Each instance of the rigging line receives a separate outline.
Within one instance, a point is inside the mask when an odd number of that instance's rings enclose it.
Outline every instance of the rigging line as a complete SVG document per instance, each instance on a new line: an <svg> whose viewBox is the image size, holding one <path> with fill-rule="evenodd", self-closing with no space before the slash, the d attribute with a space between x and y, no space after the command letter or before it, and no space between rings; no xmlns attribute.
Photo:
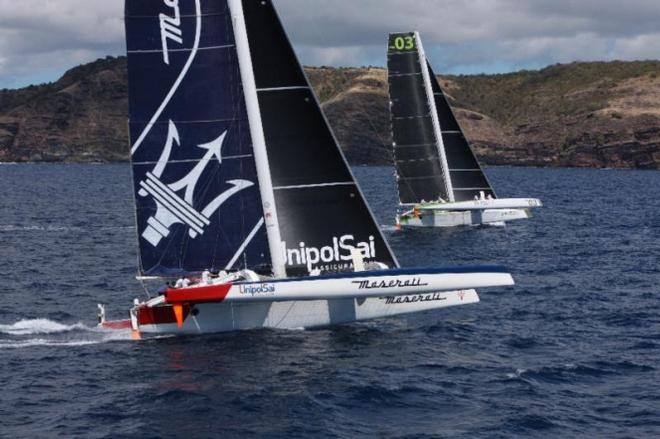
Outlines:
<svg viewBox="0 0 660 439"><path fill-rule="evenodd" d="M226 266L225 270L232 270L233 266L237 261L251 242L261 228L265 222L263 216L245 240L232 259Z"/></svg>
<svg viewBox="0 0 660 439"><path fill-rule="evenodd" d="M145 281L141 280L139 281L142 287L147 298L147 299L151 299L151 296L145 283Z"/></svg>

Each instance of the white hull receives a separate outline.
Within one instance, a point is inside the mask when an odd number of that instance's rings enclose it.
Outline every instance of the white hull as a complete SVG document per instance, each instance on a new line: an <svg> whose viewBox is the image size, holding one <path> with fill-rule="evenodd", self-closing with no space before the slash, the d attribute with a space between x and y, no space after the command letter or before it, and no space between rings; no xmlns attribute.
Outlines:
<svg viewBox="0 0 660 439"><path fill-rule="evenodd" d="M130 321L105 322L105 308L101 305L101 327L113 329L130 327L137 333L171 333L175 334L208 333L261 328L277 328L282 329L313 328L479 302L475 288L484 287L509 286L514 284L512 276L500 267L475 267L470 268L422 269L401 269L345 273L326 276L273 280L262 282L227 282L222 280L183 288L169 288L164 294L144 303L135 302Z"/></svg>
<svg viewBox="0 0 660 439"><path fill-rule="evenodd" d="M491 199L482 198L482 199L458 202L436 203L428 203L415 206L422 211L452 211L489 210L512 209L527 209L537 207L542 207L542 201L532 198L513 198Z"/></svg>
<svg viewBox="0 0 660 439"><path fill-rule="evenodd" d="M268 328L277 329L290 329L315 328L437 309L455 306L478 303L480 298L475 290L463 290L449 292L420 294L404 296L362 299L345 299L305 301L245 303L212 303L196 305L197 315L190 315L180 329L176 324L140 325L140 331L144 333L197 334Z"/></svg>
<svg viewBox="0 0 660 439"><path fill-rule="evenodd" d="M459 202L431 203L416 205L410 205L411 210L399 216L396 221L403 227L445 227L491 225L504 225L508 221L531 218L530 208L542 206L541 200L530 198L482 199Z"/></svg>
<svg viewBox="0 0 660 439"><path fill-rule="evenodd" d="M504 224L508 221L530 218L532 214L526 209L490 209L481 211L477 210L467 211L435 211L425 212L418 216L412 217L405 219L400 217L400 223L402 227L448 227L467 226L490 225L500 225Z"/></svg>

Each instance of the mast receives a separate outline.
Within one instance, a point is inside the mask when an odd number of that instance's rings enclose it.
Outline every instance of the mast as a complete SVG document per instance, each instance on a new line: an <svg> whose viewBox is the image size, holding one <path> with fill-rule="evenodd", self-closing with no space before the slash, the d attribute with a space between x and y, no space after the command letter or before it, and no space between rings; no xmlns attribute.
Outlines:
<svg viewBox="0 0 660 439"><path fill-rule="evenodd" d="M281 278L286 278L285 261L273 187L271 174L256 86L245 19L241 0L228 0L229 9L231 13L242 81L255 159L261 197L263 205L264 216L274 277Z"/></svg>
<svg viewBox="0 0 660 439"><path fill-rule="evenodd" d="M427 60L421 39L417 31L414 33L417 44L421 68L421 72L423 77L429 106L431 111L431 117L441 164L443 177L447 190L450 203L455 201L454 191L449 171L449 167L440 125L430 76L427 67Z"/></svg>

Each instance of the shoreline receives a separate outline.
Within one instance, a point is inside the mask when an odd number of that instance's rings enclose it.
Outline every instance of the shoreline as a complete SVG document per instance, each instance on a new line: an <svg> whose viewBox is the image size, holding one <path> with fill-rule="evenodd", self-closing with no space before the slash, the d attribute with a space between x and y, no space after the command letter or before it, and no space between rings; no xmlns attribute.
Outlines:
<svg viewBox="0 0 660 439"><path fill-rule="evenodd" d="M537 169L560 170L587 170L610 171L660 171L660 169L618 167L577 167L555 166L516 165L513 164L509 165L504 164L492 165L483 164L483 168L518 168ZM15 162L0 162L0 166L42 165L69 165L92 166L117 166L124 165L129 166L131 162L125 161L112 161L104 162L100 161L90 162L64 161L37 161ZM391 165L373 164L348 164L353 168L360 167L389 168L395 168Z"/></svg>

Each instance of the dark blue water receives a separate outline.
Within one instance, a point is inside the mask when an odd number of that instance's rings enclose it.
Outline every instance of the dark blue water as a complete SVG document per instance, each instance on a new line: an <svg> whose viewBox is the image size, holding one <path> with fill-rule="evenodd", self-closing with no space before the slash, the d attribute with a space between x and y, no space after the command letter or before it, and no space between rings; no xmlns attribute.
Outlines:
<svg viewBox="0 0 660 439"><path fill-rule="evenodd" d="M525 169L495 168L488 171L499 192L508 196L539 196L547 205L531 220L512 223L506 228L471 228L386 233L403 266L504 263L516 275L517 287L483 292L479 305L313 331L263 331L131 342L124 335L111 337L94 329L96 302L112 303L111 313L123 313L141 290L134 280L136 257L129 170L126 166L24 165L0 167L0 299L0 437L80 437L359 438L660 437L660 172ZM392 224L395 202L390 169L360 167L355 171L382 224Z"/></svg>

